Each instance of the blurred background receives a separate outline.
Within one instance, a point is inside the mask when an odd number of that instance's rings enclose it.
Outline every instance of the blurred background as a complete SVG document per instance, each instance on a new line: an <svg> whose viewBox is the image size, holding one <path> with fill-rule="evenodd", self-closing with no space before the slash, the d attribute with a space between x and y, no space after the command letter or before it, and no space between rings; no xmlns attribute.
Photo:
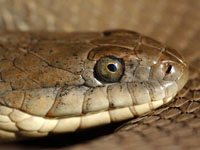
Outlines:
<svg viewBox="0 0 200 150"><path fill-rule="evenodd" d="M185 56L190 65L195 67L199 70L200 67L195 66L200 65L200 0L0 0L0 32L7 31L57 31L61 32L82 31L101 31L107 29L114 29L118 28L129 29L136 31L154 38L164 43L165 43L178 50ZM80 143L73 143L75 149L81 149L84 147L86 149L94 149L99 144L94 144L97 138L92 138L84 144L78 145ZM113 135L105 137L101 140L108 144L103 146L100 142L101 148L107 148L117 144L119 139ZM135 147L140 149L143 139L142 135L141 138L137 139ZM133 142L124 136L125 140L124 146L126 145ZM21 145L15 145L10 147L23 148L23 144ZM9 148L9 145L5 145L1 148ZM107 143L111 140L112 141L110 145ZM122 147L115 147L115 149L120 148ZM61 147L64 147L63 142ZM71 149L74 149L72 145ZM134 136L131 138L135 139ZM144 149L144 142L143 147Z"/></svg>

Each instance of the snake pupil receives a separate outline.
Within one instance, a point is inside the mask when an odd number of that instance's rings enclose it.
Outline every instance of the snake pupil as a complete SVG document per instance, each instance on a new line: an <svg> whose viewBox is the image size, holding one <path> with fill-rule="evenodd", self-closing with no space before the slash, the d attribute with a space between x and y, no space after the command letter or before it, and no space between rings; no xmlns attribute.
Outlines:
<svg viewBox="0 0 200 150"><path fill-rule="evenodd" d="M118 71L117 70L117 68L115 64L109 64L107 67L109 71L114 72Z"/></svg>

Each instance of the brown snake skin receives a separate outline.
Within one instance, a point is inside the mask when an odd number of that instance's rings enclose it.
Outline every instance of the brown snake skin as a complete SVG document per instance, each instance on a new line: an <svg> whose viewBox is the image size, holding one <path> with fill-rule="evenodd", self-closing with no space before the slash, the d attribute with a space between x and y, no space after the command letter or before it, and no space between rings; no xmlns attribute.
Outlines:
<svg viewBox="0 0 200 150"><path fill-rule="evenodd" d="M41 4L39 0L30 0L28 4L26 0L12 1L0 0L0 30L41 30L46 29L50 31L59 31L96 30L101 30L113 28L124 28L137 31L152 37L173 47L181 52L190 64L190 79L188 83L175 99L169 105L164 106L149 114L126 123L120 127L118 131L112 134L83 141L65 145L66 141L55 147L59 147L77 150L92 149L100 150L105 149L113 149L117 150L122 149L153 149L151 150L160 149L168 150L171 149L199 149L200 147L200 94L200 49L200 1L196 0L178 0L174 1L162 0L139 0L115 0L111 1L103 0L87 0L84 2L80 0L56 1L48 1L44 0ZM23 143L15 145L2 145L1 148L28 148L28 144ZM33 147L42 148L38 144L32 144ZM48 144L44 146L50 146Z"/></svg>

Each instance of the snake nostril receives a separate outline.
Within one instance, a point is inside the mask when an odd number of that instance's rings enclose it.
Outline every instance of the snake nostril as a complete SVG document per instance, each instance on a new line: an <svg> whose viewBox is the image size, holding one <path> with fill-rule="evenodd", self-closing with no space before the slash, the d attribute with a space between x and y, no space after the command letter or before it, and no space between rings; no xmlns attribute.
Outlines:
<svg viewBox="0 0 200 150"><path fill-rule="evenodd" d="M169 65L166 71L167 74L171 73L172 67L172 65Z"/></svg>

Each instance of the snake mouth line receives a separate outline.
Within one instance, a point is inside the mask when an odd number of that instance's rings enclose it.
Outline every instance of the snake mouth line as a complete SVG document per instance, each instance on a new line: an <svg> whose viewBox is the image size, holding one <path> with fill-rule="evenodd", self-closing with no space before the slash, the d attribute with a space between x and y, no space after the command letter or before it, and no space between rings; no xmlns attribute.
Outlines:
<svg viewBox="0 0 200 150"><path fill-rule="evenodd" d="M50 133L72 132L78 130L111 123L114 122L126 120L145 113L157 108L164 104L168 103L173 97L167 98L169 99L155 101L148 103L132 106L114 109L92 113L90 113L80 116L76 116L64 118L47 118L31 115L16 109L4 106L0 106L1 110L4 110L4 113L0 112L0 129L1 127L0 133L9 138L7 139L13 140L17 137L22 136L31 137L35 137L46 136Z"/></svg>
<svg viewBox="0 0 200 150"><path fill-rule="evenodd" d="M6 106L17 109L28 114L35 116L47 118L55 118L80 117L89 114L97 113L103 111L111 111L116 109L120 109L126 107L138 107L141 103L141 105L150 103L150 102L154 103L162 99L164 104L167 99L175 96L177 90L177 86L175 82L165 82L161 83L157 82L144 82L136 81L138 82L123 83L119 83L111 84L104 86L100 86L92 88L88 88L87 86L66 86L62 87L25 90L20 90L13 92L8 92L1 96L1 105ZM154 110L154 105L150 106L149 110ZM133 110L132 114L137 115L137 111ZM14 98L17 94L21 98L19 99Z"/></svg>
<svg viewBox="0 0 200 150"><path fill-rule="evenodd" d="M75 117L81 117L93 115L104 112L110 112L118 110L120 110L124 109L129 108L131 113L134 115L132 116L138 116L147 112L152 111L161 106L164 104L166 104L170 101L171 101L173 97L168 97L170 98L160 100L152 101L148 103L134 105L126 106L110 107L108 109L104 109L97 111L89 112L75 115L71 115L56 117L49 117L47 116L43 118L50 119L65 119ZM114 121L112 122L117 122L115 121ZM124 120L126 120L125 118Z"/></svg>

